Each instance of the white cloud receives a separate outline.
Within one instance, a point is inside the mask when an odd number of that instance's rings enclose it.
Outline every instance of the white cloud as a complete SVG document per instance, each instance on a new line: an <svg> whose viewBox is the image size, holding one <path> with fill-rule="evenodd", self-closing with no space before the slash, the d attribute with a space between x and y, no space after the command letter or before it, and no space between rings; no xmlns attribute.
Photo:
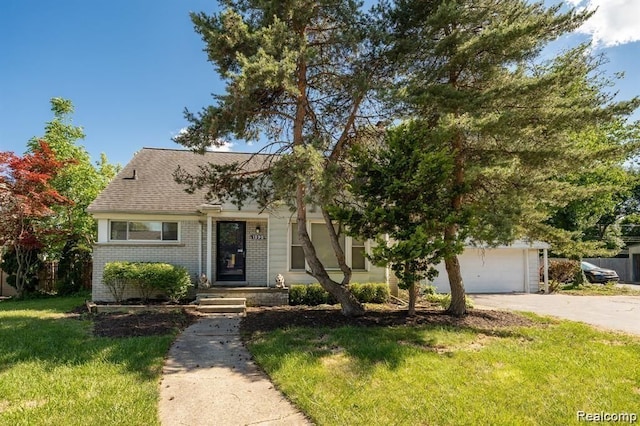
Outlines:
<svg viewBox="0 0 640 426"><path fill-rule="evenodd" d="M233 143L221 140L218 140L216 144L211 144L208 148L207 146L207 151L222 152L231 152L234 145ZM183 127L177 132L173 135L173 137L181 135L187 132L187 127Z"/></svg>
<svg viewBox="0 0 640 426"><path fill-rule="evenodd" d="M212 145L206 149L209 151L222 152L230 152L232 151L233 143L231 143L227 141L221 141L222 143L220 146Z"/></svg>
<svg viewBox="0 0 640 426"><path fill-rule="evenodd" d="M640 40L640 25L638 25L638 16L640 16L640 1L636 0L568 0L568 3L581 9L585 8L589 10L597 9L595 13L583 26L578 29L578 32L588 34L592 36L594 46L614 46L634 42Z"/></svg>
<svg viewBox="0 0 640 426"><path fill-rule="evenodd" d="M184 127L175 132L170 132L170 135L172 139L185 133L186 133L187 129L187 127Z"/></svg>

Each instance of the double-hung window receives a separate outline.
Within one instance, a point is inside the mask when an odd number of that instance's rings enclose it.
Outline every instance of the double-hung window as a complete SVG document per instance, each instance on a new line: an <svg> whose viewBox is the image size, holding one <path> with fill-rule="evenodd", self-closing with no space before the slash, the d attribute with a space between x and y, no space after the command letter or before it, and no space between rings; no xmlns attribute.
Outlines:
<svg viewBox="0 0 640 426"><path fill-rule="evenodd" d="M110 240L115 241L178 241L178 222L144 221L110 221Z"/></svg>
<svg viewBox="0 0 640 426"><path fill-rule="evenodd" d="M339 269L339 265L332 246L328 230L325 223L310 223L308 229L311 239L316 251L317 256L321 263L328 269ZM354 270L366 270L365 243L354 238L346 237L343 233L339 233L338 238L339 244L345 252L347 263ZM291 237L290 256L290 266L291 270L305 270L305 259L301 243L298 238L297 223L292 223L290 229ZM335 226L337 233L339 227Z"/></svg>

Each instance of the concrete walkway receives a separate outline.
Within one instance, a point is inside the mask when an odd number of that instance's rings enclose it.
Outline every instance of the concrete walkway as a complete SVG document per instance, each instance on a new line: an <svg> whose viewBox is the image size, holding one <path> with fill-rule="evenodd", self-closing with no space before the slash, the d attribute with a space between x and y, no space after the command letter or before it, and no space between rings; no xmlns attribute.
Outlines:
<svg viewBox="0 0 640 426"><path fill-rule="evenodd" d="M532 312L543 315L548 315L581 322L612 330L640 335L640 296L576 296L556 294L477 294L471 296L477 308L488 307L498 309L524 311Z"/></svg>
<svg viewBox="0 0 640 426"><path fill-rule="evenodd" d="M184 425L193 426L216 425L305 425L311 424L274 386L252 360L239 335L240 317L236 314L220 314L205 317L182 332L170 349L163 371L160 393L159 410L160 421L164 426Z"/></svg>

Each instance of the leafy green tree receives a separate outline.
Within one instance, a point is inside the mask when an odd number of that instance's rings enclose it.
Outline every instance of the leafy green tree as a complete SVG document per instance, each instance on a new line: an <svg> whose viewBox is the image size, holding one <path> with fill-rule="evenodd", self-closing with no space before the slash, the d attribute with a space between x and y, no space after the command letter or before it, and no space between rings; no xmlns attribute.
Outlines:
<svg viewBox="0 0 640 426"><path fill-rule="evenodd" d="M566 231L566 239L555 242L553 250L554 255L576 259L583 257L609 256L617 254L624 245L619 221L625 216L632 196L633 187L637 185L637 178L620 164L609 164L601 168L596 167L577 176L568 177L579 189L581 197L573 200L553 214L547 223Z"/></svg>
<svg viewBox="0 0 640 426"><path fill-rule="evenodd" d="M595 228L597 235L605 235L609 232L616 234L621 238L626 246L640 242L640 173L637 169L633 168L626 171L628 178L628 187L622 188L626 191L617 195L618 202L612 212L600 218Z"/></svg>
<svg viewBox="0 0 640 426"><path fill-rule="evenodd" d="M51 98L51 108L55 118L45 125L45 134L41 139L47 142L54 154L56 159L66 164L51 181L52 186L64 197L70 199L72 203L54 207L55 214L47 218L47 227L59 231L51 234L44 250L49 259L59 261L58 278L59 291L63 293L77 291L80 287L83 277L88 273L86 269L91 259L92 246L97 237L97 227L94 220L85 210L88 206L106 186L120 168L109 163L103 153L99 162L94 165L87 150L77 142L85 137L83 129L72 124L71 119L74 109L71 101L63 98ZM33 152L38 149L38 139L32 139L28 144L29 151Z"/></svg>
<svg viewBox="0 0 640 426"><path fill-rule="evenodd" d="M592 168L604 154L626 149L611 143L606 150L593 148L582 139L592 131L599 132L602 126L625 118L638 104L638 99L615 103L599 73L600 60L591 54L588 46L582 45L562 53L550 61L541 61L538 54L550 42L580 26L590 16L588 12L561 12L561 5L545 8L542 3L532 3L522 0L447 0L428 2L413 0L403 0L385 11L389 18L393 45L390 51L398 71L397 88L391 102L403 102L405 117L419 117L428 129L423 134L450 156L453 167L447 175L447 219L441 229L446 250L443 258L451 289L451 304L447 312L456 315L465 315L465 292L456 249L463 243L474 242L492 245L510 242L519 237L540 238L550 240L561 238L566 232L545 222L549 215L570 201L579 188L566 176Z"/></svg>
<svg viewBox="0 0 640 426"><path fill-rule="evenodd" d="M337 209L335 215L343 221L352 234L378 240L370 257L373 262L385 266L389 264L399 280L399 286L409 291L408 315L414 315L419 281L424 278L431 279L438 273L434 266L441 262L448 250L462 251L462 247L445 246L442 232L449 212L447 179L454 167L451 157L442 144L432 143L426 126L419 121L411 121L389 130L386 134L385 143L377 147L367 144L357 145L352 152L352 159L355 165L350 192L352 198L350 204Z"/></svg>
<svg viewBox="0 0 640 426"><path fill-rule="evenodd" d="M377 51L371 40L371 20L356 2L345 0L267 2L257 0L229 1L220 2L227 7L223 12L209 16L205 13L191 14L196 30L202 35L210 61L227 83L225 94L215 97L217 103L196 114L186 111L185 116L192 124L175 141L200 152L229 138L270 141L265 151L278 154L277 161L264 161L260 167L249 170L242 164L227 166L211 165L196 176L179 169L175 177L191 189L207 187L211 198L234 201L240 207L247 198L254 197L265 207L283 203L296 212L298 234L311 275L341 304L343 315L354 316L362 314L365 310L348 289L351 272L327 207L342 196L346 174L343 164L347 149L357 138L359 129L368 124L371 88L383 66L377 60ZM320 206L343 278L340 282L332 280L320 260L306 228L307 210L310 205Z"/></svg>

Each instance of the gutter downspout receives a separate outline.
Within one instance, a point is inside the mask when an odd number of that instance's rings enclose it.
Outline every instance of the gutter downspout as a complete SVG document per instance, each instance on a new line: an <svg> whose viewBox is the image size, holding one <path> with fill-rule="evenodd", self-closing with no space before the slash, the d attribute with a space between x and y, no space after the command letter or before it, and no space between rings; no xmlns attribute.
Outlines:
<svg viewBox="0 0 640 426"><path fill-rule="evenodd" d="M529 253L529 249L525 249L524 251L523 249L524 257L524 290L526 294L530 293L530 276Z"/></svg>
<svg viewBox="0 0 640 426"><path fill-rule="evenodd" d="M270 214L267 218L267 249L266 254L267 258L266 279L266 285L268 289L270 287L271 271L270 272L271 266L270 248L271 240L271 216Z"/></svg>
<svg viewBox="0 0 640 426"><path fill-rule="evenodd" d="M206 261L206 274L209 279L212 283L216 280L212 276L212 220L212 216L208 215L207 218L207 232L206 241L207 247L206 252L207 256Z"/></svg>
<svg viewBox="0 0 640 426"><path fill-rule="evenodd" d="M548 269L549 265L548 256L548 251L545 247L543 250L543 258L544 286L544 293L547 294L549 293L549 282Z"/></svg>
<svg viewBox="0 0 640 426"><path fill-rule="evenodd" d="M198 221L199 226L198 239L198 278L199 280L202 275L203 269L202 248L202 241L203 226L202 222Z"/></svg>

